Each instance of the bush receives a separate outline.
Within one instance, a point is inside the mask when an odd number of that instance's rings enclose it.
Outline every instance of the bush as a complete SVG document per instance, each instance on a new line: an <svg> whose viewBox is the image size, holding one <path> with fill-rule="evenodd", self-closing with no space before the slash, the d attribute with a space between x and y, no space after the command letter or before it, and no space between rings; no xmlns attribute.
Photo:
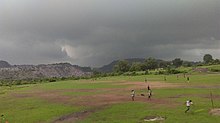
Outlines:
<svg viewBox="0 0 220 123"><path fill-rule="evenodd" d="M158 75L160 73L156 71L155 73L154 71L154 75Z"/></svg>
<svg viewBox="0 0 220 123"><path fill-rule="evenodd" d="M49 79L49 82L56 82L56 80L54 79Z"/></svg>
<svg viewBox="0 0 220 123"><path fill-rule="evenodd" d="M148 75L149 73L147 69L145 72L145 75Z"/></svg>
<svg viewBox="0 0 220 123"><path fill-rule="evenodd" d="M21 81L17 81L16 80L15 85L21 85L22 84Z"/></svg>
<svg viewBox="0 0 220 123"><path fill-rule="evenodd" d="M66 77L62 77L61 80L66 80L67 78Z"/></svg>
<svg viewBox="0 0 220 123"><path fill-rule="evenodd" d="M212 69L214 68L210 69L211 72L220 72L220 69Z"/></svg>
<svg viewBox="0 0 220 123"><path fill-rule="evenodd" d="M105 77L109 76L105 73L101 74L101 77Z"/></svg>
<svg viewBox="0 0 220 123"><path fill-rule="evenodd" d="M134 76L138 74L134 71L130 74Z"/></svg>
<svg viewBox="0 0 220 123"><path fill-rule="evenodd" d="M170 74L177 74L182 72L175 69L169 69L168 72Z"/></svg>
<svg viewBox="0 0 220 123"><path fill-rule="evenodd" d="M165 74L165 71L159 71L158 74Z"/></svg>

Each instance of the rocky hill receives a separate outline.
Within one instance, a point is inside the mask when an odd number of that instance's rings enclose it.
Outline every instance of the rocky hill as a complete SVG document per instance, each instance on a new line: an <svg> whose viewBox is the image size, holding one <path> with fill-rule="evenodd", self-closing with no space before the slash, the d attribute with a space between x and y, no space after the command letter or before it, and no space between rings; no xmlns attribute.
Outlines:
<svg viewBox="0 0 220 123"><path fill-rule="evenodd" d="M0 68L8 68L12 66L8 63L8 62L0 60Z"/></svg>
<svg viewBox="0 0 220 123"><path fill-rule="evenodd" d="M81 67L76 65L72 65L68 63L47 64L35 65L11 65L7 62L5 61L1 61L0 64L0 78L1 80L8 79L12 80L31 79L46 78L59 77L57 78L66 77L73 77L73 76L77 77L82 76L86 76L91 75L91 69L88 67Z"/></svg>

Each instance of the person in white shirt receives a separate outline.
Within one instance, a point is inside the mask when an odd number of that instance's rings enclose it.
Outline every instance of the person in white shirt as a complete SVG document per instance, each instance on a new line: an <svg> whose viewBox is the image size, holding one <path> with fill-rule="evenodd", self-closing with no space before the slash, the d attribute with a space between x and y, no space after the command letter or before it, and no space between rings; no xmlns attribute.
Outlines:
<svg viewBox="0 0 220 123"><path fill-rule="evenodd" d="M186 103L187 110L184 112L186 113L190 110L190 106L193 104L192 100L187 100Z"/></svg>
<svg viewBox="0 0 220 123"><path fill-rule="evenodd" d="M133 91L132 89L131 92L132 101L134 101L135 93L134 89Z"/></svg>

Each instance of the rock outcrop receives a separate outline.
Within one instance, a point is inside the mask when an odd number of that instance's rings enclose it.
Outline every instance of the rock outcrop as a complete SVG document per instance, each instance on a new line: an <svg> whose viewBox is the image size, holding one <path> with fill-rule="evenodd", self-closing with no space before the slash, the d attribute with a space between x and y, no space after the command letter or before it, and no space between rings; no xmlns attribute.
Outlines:
<svg viewBox="0 0 220 123"><path fill-rule="evenodd" d="M72 65L68 63L47 64L37 65L10 65L8 62L2 61L0 63L0 78L1 80L8 79L13 80L32 79L49 78L58 77L56 78L69 77L73 77L88 76L92 73L90 68L86 67L81 67L76 65Z"/></svg>

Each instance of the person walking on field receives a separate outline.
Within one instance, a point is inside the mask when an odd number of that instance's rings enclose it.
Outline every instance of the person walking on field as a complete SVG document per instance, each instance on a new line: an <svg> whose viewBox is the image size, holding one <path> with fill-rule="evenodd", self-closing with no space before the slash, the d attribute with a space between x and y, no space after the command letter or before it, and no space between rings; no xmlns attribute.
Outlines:
<svg viewBox="0 0 220 123"><path fill-rule="evenodd" d="M5 118L3 114L1 116L1 123L5 123Z"/></svg>
<svg viewBox="0 0 220 123"><path fill-rule="evenodd" d="M150 90L150 86L148 85L147 89Z"/></svg>
<svg viewBox="0 0 220 123"><path fill-rule="evenodd" d="M152 95L152 91L149 85L148 86L148 99L150 99Z"/></svg>
<svg viewBox="0 0 220 123"><path fill-rule="evenodd" d="M131 90L131 93L132 101L134 101L135 94L135 90Z"/></svg>
<svg viewBox="0 0 220 123"><path fill-rule="evenodd" d="M145 77L145 82L147 82L147 79Z"/></svg>
<svg viewBox="0 0 220 123"><path fill-rule="evenodd" d="M166 81L167 80L165 75L164 77L164 81Z"/></svg>
<svg viewBox="0 0 220 123"><path fill-rule="evenodd" d="M152 90L150 90L152 89L148 90L148 100L150 100L152 95Z"/></svg>
<svg viewBox="0 0 220 123"><path fill-rule="evenodd" d="M193 103L192 100L187 100L186 102L186 106L187 108L185 112L186 113L190 110L190 106L194 104Z"/></svg>
<svg viewBox="0 0 220 123"><path fill-rule="evenodd" d="M187 81L189 84L189 77L187 77Z"/></svg>
<svg viewBox="0 0 220 123"><path fill-rule="evenodd" d="M2 113L1 118L1 122L0 123L9 123L8 120L7 121L5 117Z"/></svg>

